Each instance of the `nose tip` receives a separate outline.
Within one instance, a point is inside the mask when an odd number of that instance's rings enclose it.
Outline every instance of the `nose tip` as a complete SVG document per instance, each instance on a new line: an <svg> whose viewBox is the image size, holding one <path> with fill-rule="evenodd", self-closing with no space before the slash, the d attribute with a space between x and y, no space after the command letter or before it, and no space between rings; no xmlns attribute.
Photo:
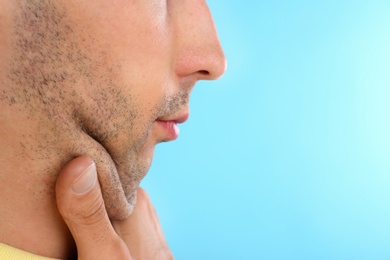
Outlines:
<svg viewBox="0 0 390 260"><path fill-rule="evenodd" d="M225 72L227 68L227 61L224 53L223 50L218 41L219 46L212 51L211 51L209 55L205 57L204 58L203 63L204 61L203 69L199 71L200 74L204 74L202 79L207 80L214 80L220 78Z"/></svg>
<svg viewBox="0 0 390 260"><path fill-rule="evenodd" d="M212 75L212 79L217 79L219 78L226 72L227 68L227 60L221 46L221 54L219 55L220 57L216 59Z"/></svg>
<svg viewBox="0 0 390 260"><path fill-rule="evenodd" d="M177 31L182 37L177 49L179 55L178 56L176 71L178 75L182 76L195 75L198 80L213 80L217 79L223 75L227 67L227 61L219 39L213 19L209 9L205 2L194 2L194 6L189 7L185 10L192 10L191 12L184 14L185 12L181 13L182 17L186 17L181 19Z"/></svg>
<svg viewBox="0 0 390 260"><path fill-rule="evenodd" d="M225 55L221 46L219 40L210 45L210 43L199 48L193 49L187 49L185 57L183 57L178 64L177 69L178 69L177 73L182 76L195 75L198 80L215 80L221 77L225 73L227 66L227 61Z"/></svg>

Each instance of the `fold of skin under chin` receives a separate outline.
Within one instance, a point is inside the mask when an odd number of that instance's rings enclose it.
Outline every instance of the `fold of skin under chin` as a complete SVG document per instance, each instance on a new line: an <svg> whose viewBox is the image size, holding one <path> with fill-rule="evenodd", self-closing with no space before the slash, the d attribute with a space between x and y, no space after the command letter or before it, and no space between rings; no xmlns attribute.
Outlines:
<svg viewBox="0 0 390 260"><path fill-rule="evenodd" d="M105 205L108 215L111 220L122 220L128 217L134 211L136 200L136 189L140 183L131 183L132 188L126 188L126 190L132 190L126 194L116 165L107 150L99 143L86 134L83 133L81 138L77 141L77 145L71 149L78 152L73 153L74 157L85 155L91 158L96 163L98 177Z"/></svg>

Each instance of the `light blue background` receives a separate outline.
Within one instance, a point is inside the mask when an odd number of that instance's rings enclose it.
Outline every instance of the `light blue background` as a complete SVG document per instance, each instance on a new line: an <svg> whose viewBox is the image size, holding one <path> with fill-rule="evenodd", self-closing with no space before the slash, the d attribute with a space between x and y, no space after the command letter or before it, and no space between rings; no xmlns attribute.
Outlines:
<svg viewBox="0 0 390 260"><path fill-rule="evenodd" d="M211 0L209 4L214 16L229 64L225 77L216 82L199 83L192 94L190 121L181 127L181 136L176 142L158 145L153 165L143 184L149 192L158 212L169 244L177 259L300 259L390 259L390 1L378 0L355 1L345 0L311 1L307 0L223 1Z"/></svg>

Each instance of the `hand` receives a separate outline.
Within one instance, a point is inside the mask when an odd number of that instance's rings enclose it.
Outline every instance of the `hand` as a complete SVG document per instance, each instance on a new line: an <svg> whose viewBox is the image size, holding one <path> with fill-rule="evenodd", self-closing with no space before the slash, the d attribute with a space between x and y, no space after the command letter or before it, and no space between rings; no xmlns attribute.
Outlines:
<svg viewBox="0 0 390 260"><path fill-rule="evenodd" d="M99 183L97 178L96 167L92 160L87 157L82 156L73 160L64 167L58 178L56 186L56 198L59 211L72 234L75 240L78 252L78 259L82 260L97 259L113 259L150 260L159 259L163 260L174 259L163 236L162 230L155 211L147 194L143 189L139 188L137 192L137 204L135 209L130 217L122 221L114 221L111 223L106 212Z"/></svg>

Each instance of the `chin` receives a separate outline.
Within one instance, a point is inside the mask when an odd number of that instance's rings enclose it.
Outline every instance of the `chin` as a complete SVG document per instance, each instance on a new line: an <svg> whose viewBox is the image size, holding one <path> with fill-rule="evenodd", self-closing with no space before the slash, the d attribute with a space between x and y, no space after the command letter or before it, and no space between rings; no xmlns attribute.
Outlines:
<svg viewBox="0 0 390 260"><path fill-rule="evenodd" d="M122 220L128 217L135 209L137 200L137 190L143 178L145 177L149 170L152 162L154 151L154 147L150 147L149 149L146 149L140 154L129 156L119 164L116 164L115 171L110 171L111 178L119 177L120 183L114 182L109 186L102 185L102 191L109 217L113 220Z"/></svg>
<svg viewBox="0 0 390 260"><path fill-rule="evenodd" d="M81 138L85 142L80 142L80 138L75 142L76 150L81 155L87 155L96 163L99 181L107 213L111 220L122 220L128 217L133 212L136 205L137 195L137 189L140 183L147 173L151 165L154 154L154 149L157 141L148 134L147 134L135 144L129 145L129 141L124 138L102 142L95 138L93 138L88 134L84 133Z"/></svg>

